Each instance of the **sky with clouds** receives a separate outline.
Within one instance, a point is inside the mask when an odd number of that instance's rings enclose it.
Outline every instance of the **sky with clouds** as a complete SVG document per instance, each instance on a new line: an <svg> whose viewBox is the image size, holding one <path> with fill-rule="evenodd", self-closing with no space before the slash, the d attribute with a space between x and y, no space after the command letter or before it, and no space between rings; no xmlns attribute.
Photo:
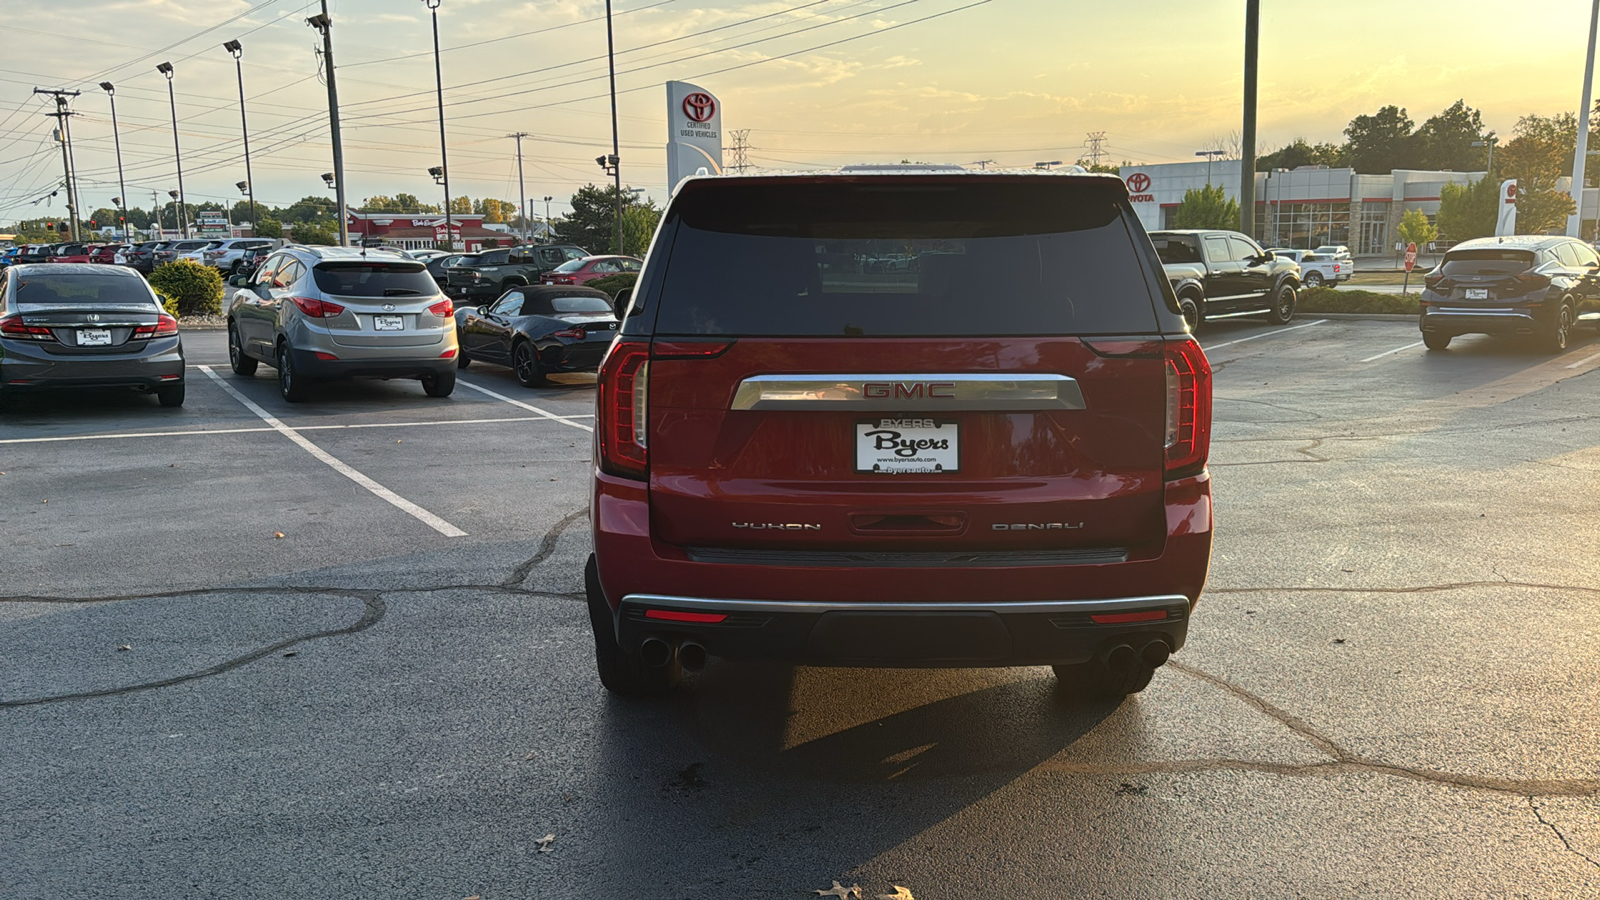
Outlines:
<svg viewBox="0 0 1600 900"><path fill-rule="evenodd" d="M724 130L748 129L753 165L788 169L898 160L1019 165L1082 156L1087 133L1103 132L1107 162L1185 162L1239 130L1244 0L1140 0L1094 4L1060 0L613 0L624 180L665 198L666 80L693 80L722 100ZM113 81L130 203L149 207L151 191L176 187L167 87L155 64L172 61L186 193L191 200L234 201L243 174L236 69L222 42L240 39L257 200L279 205L326 191L319 174L332 169L319 37L304 21L319 8L315 0L77 0L30 6L0 25L0 222L52 209L31 204L61 179L61 159L38 87L78 89L72 128L84 208L107 206L117 190L110 106L98 82ZM1590 4L1579 0L1313 3L1266 0L1262 16L1259 135L1268 150L1298 137L1337 142L1348 119L1393 102L1419 122L1460 98L1483 111L1488 127L1507 135L1519 116L1577 109ZM556 216L573 190L602 177L593 157L610 150L604 0L440 0L438 15L453 195L517 197L513 132L522 131L527 192L538 215L548 194ZM441 192L425 171L440 162L430 14L423 0L330 0L349 199L406 192L437 203Z"/></svg>

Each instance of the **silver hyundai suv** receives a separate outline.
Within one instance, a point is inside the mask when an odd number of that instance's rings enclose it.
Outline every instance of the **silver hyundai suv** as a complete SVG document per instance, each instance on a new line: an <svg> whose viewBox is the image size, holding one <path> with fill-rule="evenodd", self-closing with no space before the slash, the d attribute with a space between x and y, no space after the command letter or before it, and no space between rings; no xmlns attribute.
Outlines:
<svg viewBox="0 0 1600 900"><path fill-rule="evenodd" d="M451 301L444 297L421 263L393 252L373 249L292 246L273 253L252 274L229 279L232 296L227 308L229 357L234 374L249 377L262 361L277 368L280 393L290 403L307 400L314 381L356 376L419 379L429 397L447 397L455 387L458 345Z"/></svg>

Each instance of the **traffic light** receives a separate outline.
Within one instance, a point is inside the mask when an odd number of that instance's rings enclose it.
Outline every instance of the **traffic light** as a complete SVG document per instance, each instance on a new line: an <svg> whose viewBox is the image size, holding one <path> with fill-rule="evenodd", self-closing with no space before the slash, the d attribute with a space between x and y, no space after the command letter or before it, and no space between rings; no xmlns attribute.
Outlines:
<svg viewBox="0 0 1600 900"><path fill-rule="evenodd" d="M90 223L91 229L95 229L98 227L96 220L91 220Z"/></svg>
<svg viewBox="0 0 1600 900"><path fill-rule="evenodd" d="M55 227L54 222L46 222L45 225L47 231L54 231Z"/></svg>

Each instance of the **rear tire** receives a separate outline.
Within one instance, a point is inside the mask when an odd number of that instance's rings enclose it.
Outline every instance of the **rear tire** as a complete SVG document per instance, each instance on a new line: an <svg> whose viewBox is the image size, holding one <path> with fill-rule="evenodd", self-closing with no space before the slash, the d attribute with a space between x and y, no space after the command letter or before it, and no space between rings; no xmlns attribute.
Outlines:
<svg viewBox="0 0 1600 900"><path fill-rule="evenodd" d="M1270 324L1278 325L1287 324L1293 318L1297 301L1297 297L1294 287L1287 283L1283 283L1272 293L1272 304L1266 318Z"/></svg>
<svg viewBox="0 0 1600 900"><path fill-rule="evenodd" d="M310 397L310 383L296 371L292 358L292 349L285 339L278 344L277 363L277 372L280 393L285 401L294 403L305 402Z"/></svg>
<svg viewBox="0 0 1600 900"><path fill-rule="evenodd" d="M1322 275L1318 272L1310 272L1305 275L1303 281L1304 286L1308 289L1313 289L1322 286L1324 280Z"/></svg>
<svg viewBox="0 0 1600 900"><path fill-rule="evenodd" d="M626 697L646 697L663 695L675 687L681 677L681 668L676 659L664 667L647 667L639 656L627 654L616 641L612 613L599 584L595 556L591 554L585 567L585 581L588 605L595 644L596 668L601 684L611 693Z"/></svg>
<svg viewBox="0 0 1600 900"><path fill-rule="evenodd" d="M471 364L472 360L464 351L458 351L457 360L457 365L460 370L466 368Z"/></svg>
<svg viewBox="0 0 1600 900"><path fill-rule="evenodd" d="M1425 332L1423 335L1423 342L1427 350L1432 351L1442 351L1447 350L1452 339L1452 335Z"/></svg>
<svg viewBox="0 0 1600 900"><path fill-rule="evenodd" d="M1143 691L1151 682L1155 669L1138 662L1124 672L1114 673L1098 662L1092 661L1087 663L1051 666L1063 689L1088 702L1108 702L1119 701L1126 696Z"/></svg>
<svg viewBox="0 0 1600 900"><path fill-rule="evenodd" d="M239 337L236 324L230 322L228 326L228 350L231 369L237 375L243 377L252 377L257 371L258 361L244 353Z"/></svg>
<svg viewBox="0 0 1600 900"><path fill-rule="evenodd" d="M180 383L159 388L156 392L159 403L162 407L171 408L182 407L185 397L185 383Z"/></svg>
<svg viewBox="0 0 1600 900"><path fill-rule="evenodd" d="M540 366L536 349L531 341L523 340L514 345L512 349L512 368L519 382L526 387L539 387L548 384L547 379Z"/></svg>
<svg viewBox="0 0 1600 900"><path fill-rule="evenodd" d="M1563 297L1549 329L1543 337L1543 349L1549 354L1559 354L1568 349L1571 329L1575 320L1575 304L1571 296Z"/></svg>
<svg viewBox="0 0 1600 900"><path fill-rule="evenodd" d="M426 395L430 397L441 398L450 396L456 384L456 371L448 371L440 374L422 376L420 380Z"/></svg>
<svg viewBox="0 0 1600 900"><path fill-rule="evenodd" d="M1193 296L1185 294L1179 297L1179 310L1185 321L1188 328L1191 333L1197 332L1200 325L1203 321L1203 312L1199 300Z"/></svg>

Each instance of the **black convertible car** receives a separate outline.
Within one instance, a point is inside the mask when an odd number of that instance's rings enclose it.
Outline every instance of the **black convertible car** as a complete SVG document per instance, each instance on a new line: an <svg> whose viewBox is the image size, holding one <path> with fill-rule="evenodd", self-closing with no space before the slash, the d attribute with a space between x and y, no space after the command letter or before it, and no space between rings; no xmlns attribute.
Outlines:
<svg viewBox="0 0 1600 900"><path fill-rule="evenodd" d="M548 374L558 372L596 371L618 328L610 296L598 290L580 287L535 285L510 290L489 306L458 309L455 314L460 348L458 363L464 368L474 360L510 366L521 383L527 387L543 385Z"/></svg>

